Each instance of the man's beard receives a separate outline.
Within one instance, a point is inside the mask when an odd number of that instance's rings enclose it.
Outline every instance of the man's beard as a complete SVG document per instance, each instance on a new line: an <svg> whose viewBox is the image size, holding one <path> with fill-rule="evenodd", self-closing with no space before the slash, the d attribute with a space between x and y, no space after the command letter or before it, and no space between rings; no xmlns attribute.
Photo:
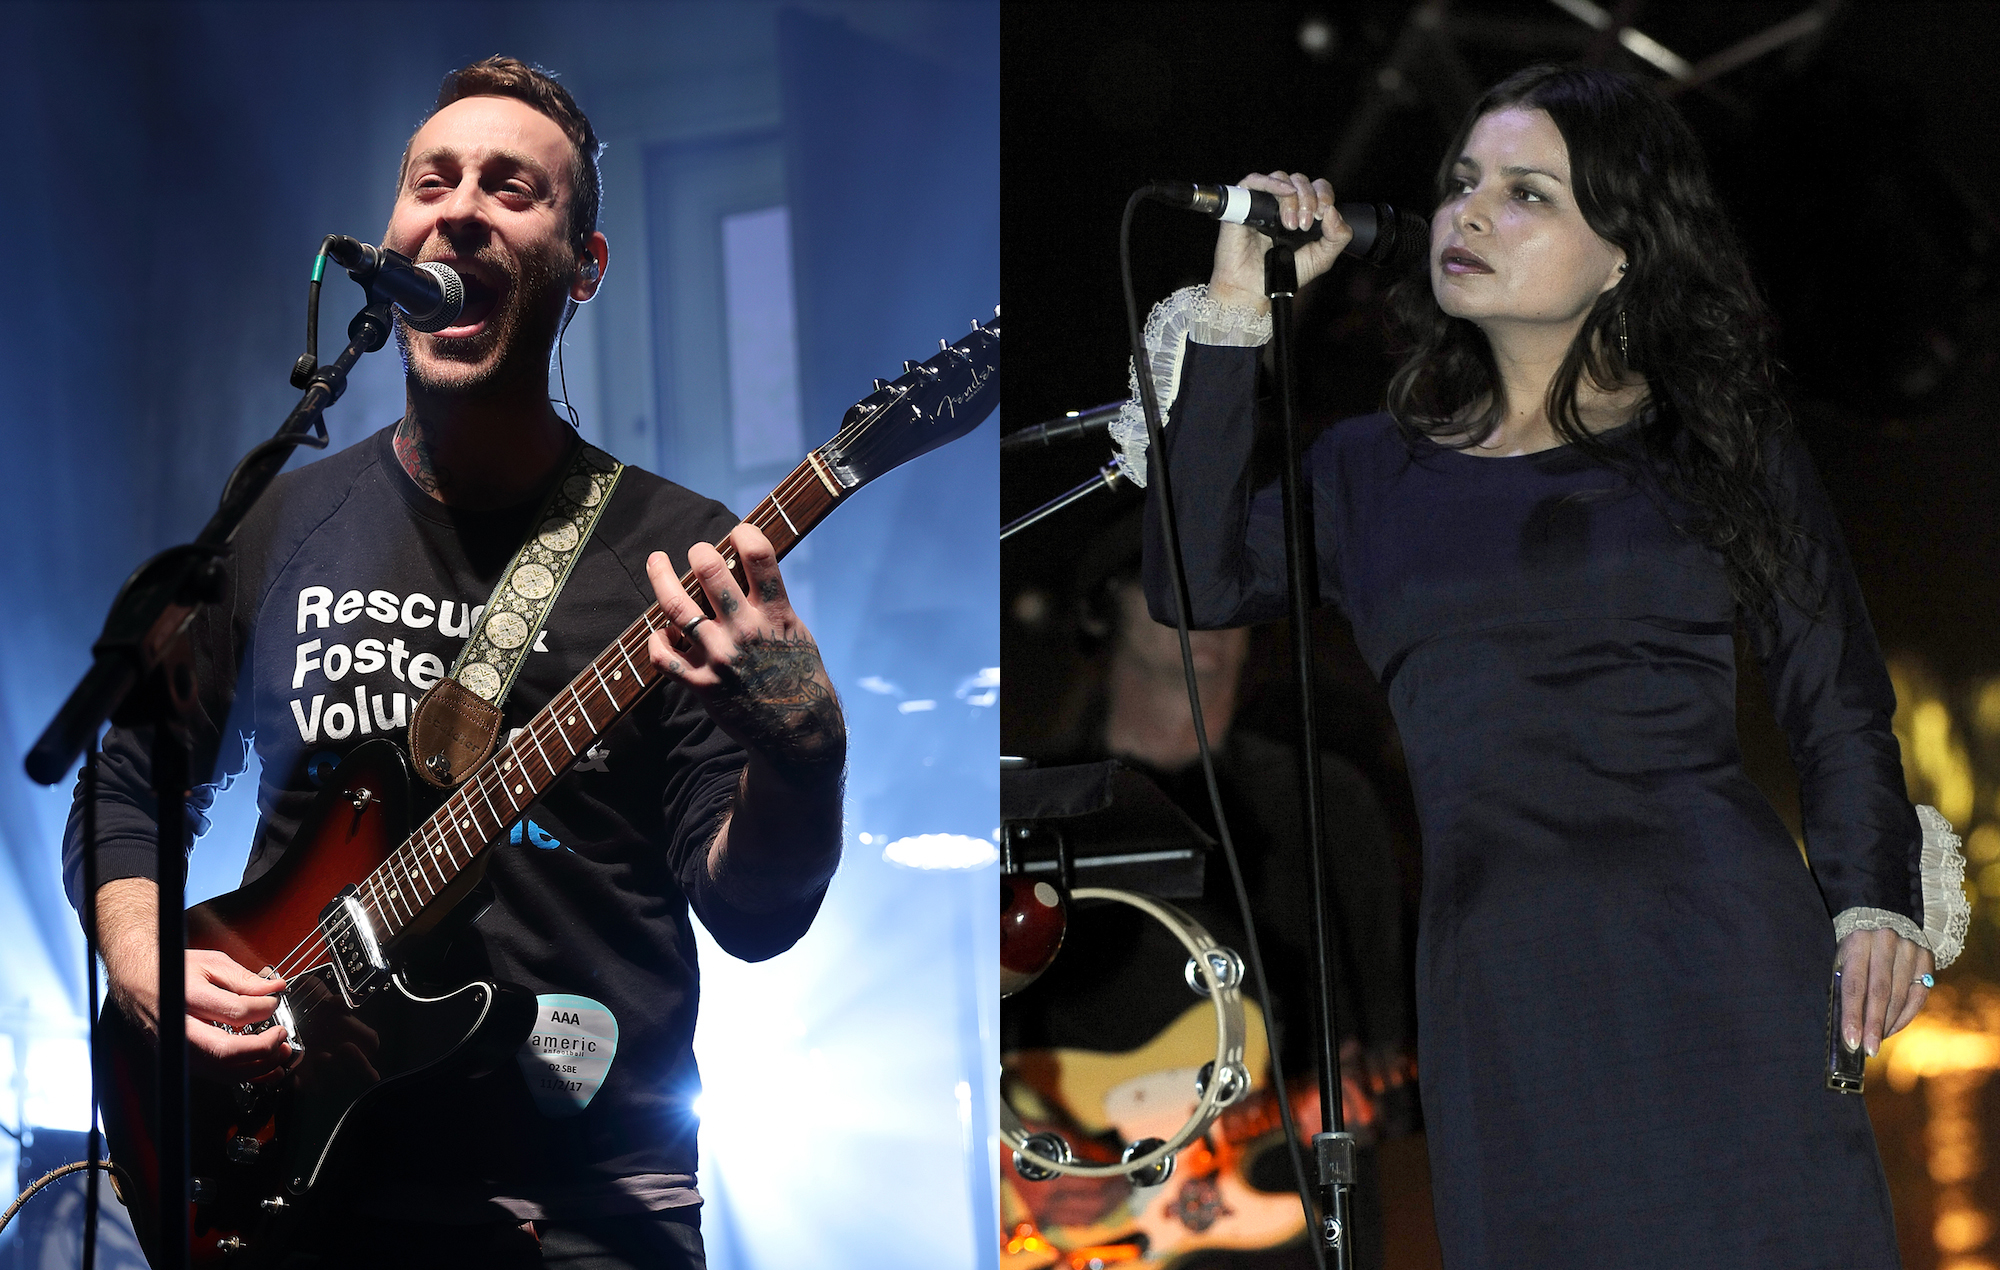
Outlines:
<svg viewBox="0 0 2000 1270"><path fill-rule="evenodd" d="M566 292L572 280L556 259L539 255L518 261L495 251L480 251L472 259L508 278L506 297L488 315L484 329L469 337L430 341L428 365L412 356L411 333L400 309L395 310L395 333L405 372L419 390L444 396L477 397L503 395L525 384L530 391L542 391L564 306L553 302L553 296Z"/></svg>

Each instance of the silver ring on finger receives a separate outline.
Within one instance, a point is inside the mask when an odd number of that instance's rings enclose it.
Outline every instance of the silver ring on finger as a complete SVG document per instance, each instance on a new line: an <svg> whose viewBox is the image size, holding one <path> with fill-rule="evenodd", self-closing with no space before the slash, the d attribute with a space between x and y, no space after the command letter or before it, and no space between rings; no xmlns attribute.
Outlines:
<svg viewBox="0 0 2000 1270"><path fill-rule="evenodd" d="M1918 986L1928 990L1935 986L1935 977L1931 974L1927 973L1916 977L1912 982L1913 986Z"/></svg>
<svg viewBox="0 0 2000 1270"><path fill-rule="evenodd" d="M691 638L695 630L700 624L708 619L706 615L699 614L687 622L676 626L682 637Z"/></svg>

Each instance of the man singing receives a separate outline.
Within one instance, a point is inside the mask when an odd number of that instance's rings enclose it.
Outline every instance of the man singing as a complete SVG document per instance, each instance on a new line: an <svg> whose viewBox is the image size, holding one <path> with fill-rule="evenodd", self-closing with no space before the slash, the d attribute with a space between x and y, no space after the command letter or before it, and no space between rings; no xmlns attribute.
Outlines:
<svg viewBox="0 0 2000 1270"><path fill-rule="evenodd" d="M578 1080L537 1080L544 1059L529 1047L485 1076L414 1081L384 1092L342 1137L341 1221L292 1255L299 1267L410 1259L426 1264L700 1267L692 1037L699 991L690 909L728 951L754 961L788 949L811 923L839 858L845 723L814 642L791 607L769 541L714 502L639 469L623 469L536 636L520 641L518 677L504 696L502 730L522 726L655 599L674 625L648 651L666 677L487 852L490 908L426 950L422 971L438 983L502 980L537 996L546 1026L581 1028L610 1058ZM453 665L469 633L505 645L499 621L481 628L488 600L525 542L563 539L546 512L550 491L611 467L550 406L548 363L571 304L590 300L605 276L595 132L568 92L540 70L496 56L447 76L432 114L409 140L384 245L415 259L445 262L464 277L467 301L456 325L428 334L397 324L408 384L405 417L352 448L278 479L236 538L226 599L203 611L191 633L201 695L194 736L196 780L244 769L252 745L261 764L260 813L245 882L273 868L340 758L372 736L406 742L411 708ZM157 1031L155 812L144 731L113 729L105 741L98 800L100 941L115 1006ZM288 1062L285 1030L223 1031L271 1018L284 985L213 951L187 953L185 1029L194 1073L236 1082L270 1078ZM81 893L81 802L65 839L66 881L73 904ZM729 535L748 586L739 587L714 546ZM695 571L712 618L678 584L682 564ZM196 789L190 806L207 807L214 784Z"/></svg>

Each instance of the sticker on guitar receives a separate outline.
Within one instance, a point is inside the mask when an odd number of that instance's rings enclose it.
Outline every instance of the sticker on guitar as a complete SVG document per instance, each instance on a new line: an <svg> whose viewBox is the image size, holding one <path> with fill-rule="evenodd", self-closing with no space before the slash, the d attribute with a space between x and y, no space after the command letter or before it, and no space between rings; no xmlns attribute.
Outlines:
<svg viewBox="0 0 2000 1270"><path fill-rule="evenodd" d="M564 1118L582 1113L602 1086L615 1057L618 1043L618 1025L614 1014L600 1002L575 994L544 994L537 997L538 1014L535 1029L515 1056L538 1109L549 1118Z"/></svg>

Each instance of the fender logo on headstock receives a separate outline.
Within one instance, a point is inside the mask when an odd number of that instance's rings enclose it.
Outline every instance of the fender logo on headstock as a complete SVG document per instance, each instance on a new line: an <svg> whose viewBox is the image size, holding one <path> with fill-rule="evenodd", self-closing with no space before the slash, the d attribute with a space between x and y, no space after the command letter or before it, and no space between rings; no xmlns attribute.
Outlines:
<svg viewBox="0 0 2000 1270"><path fill-rule="evenodd" d="M933 420L956 416L957 407L971 402L982 390L987 382L998 371L994 367L984 366L974 370L966 388L962 393L948 394L941 399L937 409L930 415Z"/></svg>

